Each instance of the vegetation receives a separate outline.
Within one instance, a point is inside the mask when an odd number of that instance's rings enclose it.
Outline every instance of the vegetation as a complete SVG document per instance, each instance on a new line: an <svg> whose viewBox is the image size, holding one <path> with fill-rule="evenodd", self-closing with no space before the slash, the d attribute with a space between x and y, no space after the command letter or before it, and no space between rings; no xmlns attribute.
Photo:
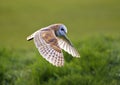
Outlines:
<svg viewBox="0 0 120 85"><path fill-rule="evenodd" d="M65 52L64 51L65 61L65 65L62 67L56 67L52 65L42 58L39 54L37 50L34 51L32 50L27 51L22 49L22 50L11 49L1 48L0 51L0 85L79 85L77 84L84 85L119 85L120 83L120 61L120 38L116 38L107 36L100 36L102 37L91 38L80 42L75 45L78 49L81 55L81 58L71 58L73 57Z"/></svg>

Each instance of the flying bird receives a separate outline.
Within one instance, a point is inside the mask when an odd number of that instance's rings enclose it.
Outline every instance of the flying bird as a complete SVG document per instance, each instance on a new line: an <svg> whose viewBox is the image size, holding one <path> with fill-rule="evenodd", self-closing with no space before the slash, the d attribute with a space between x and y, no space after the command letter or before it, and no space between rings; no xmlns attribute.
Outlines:
<svg viewBox="0 0 120 85"><path fill-rule="evenodd" d="M64 65L64 57L62 51L62 49L69 53L70 54L74 57L80 57L80 56L77 50L76 50L71 42L66 35L67 33L67 29L65 25L63 24L54 24L50 25L46 27L42 28L39 30L35 32L34 33L27 37L28 42L29 41L33 39L36 47L37 48L39 52L42 56L44 58L49 62L55 66L59 67Z"/></svg>

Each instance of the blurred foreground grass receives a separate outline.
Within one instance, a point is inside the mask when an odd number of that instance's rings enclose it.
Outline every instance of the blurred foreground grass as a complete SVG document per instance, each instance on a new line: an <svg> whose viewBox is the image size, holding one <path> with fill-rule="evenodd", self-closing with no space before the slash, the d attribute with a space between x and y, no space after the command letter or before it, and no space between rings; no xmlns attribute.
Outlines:
<svg viewBox="0 0 120 85"><path fill-rule="evenodd" d="M14 49L0 48L0 85L120 85L120 41L120 37L117 38L108 36L102 36L98 37L93 37L86 40L80 42L75 45L78 49L81 55L81 58L72 58L72 56L64 52L65 61L65 65L62 67L54 67L40 56L37 50L31 49L27 50L21 49Z"/></svg>

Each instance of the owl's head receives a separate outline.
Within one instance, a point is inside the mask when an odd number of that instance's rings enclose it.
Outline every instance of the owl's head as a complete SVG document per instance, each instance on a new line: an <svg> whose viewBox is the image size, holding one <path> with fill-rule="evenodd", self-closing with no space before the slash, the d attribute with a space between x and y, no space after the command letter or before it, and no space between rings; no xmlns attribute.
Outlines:
<svg viewBox="0 0 120 85"><path fill-rule="evenodd" d="M57 35L55 36L61 37L62 36L66 36L67 30L66 26L62 24L59 24L58 28L55 33Z"/></svg>

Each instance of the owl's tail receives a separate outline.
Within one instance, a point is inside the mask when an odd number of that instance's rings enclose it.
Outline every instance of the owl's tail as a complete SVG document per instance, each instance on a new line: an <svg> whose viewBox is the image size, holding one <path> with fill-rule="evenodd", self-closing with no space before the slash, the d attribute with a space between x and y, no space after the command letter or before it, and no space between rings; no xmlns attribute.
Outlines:
<svg viewBox="0 0 120 85"><path fill-rule="evenodd" d="M33 39L34 37L34 32L33 34L27 37L27 41L29 41Z"/></svg>

